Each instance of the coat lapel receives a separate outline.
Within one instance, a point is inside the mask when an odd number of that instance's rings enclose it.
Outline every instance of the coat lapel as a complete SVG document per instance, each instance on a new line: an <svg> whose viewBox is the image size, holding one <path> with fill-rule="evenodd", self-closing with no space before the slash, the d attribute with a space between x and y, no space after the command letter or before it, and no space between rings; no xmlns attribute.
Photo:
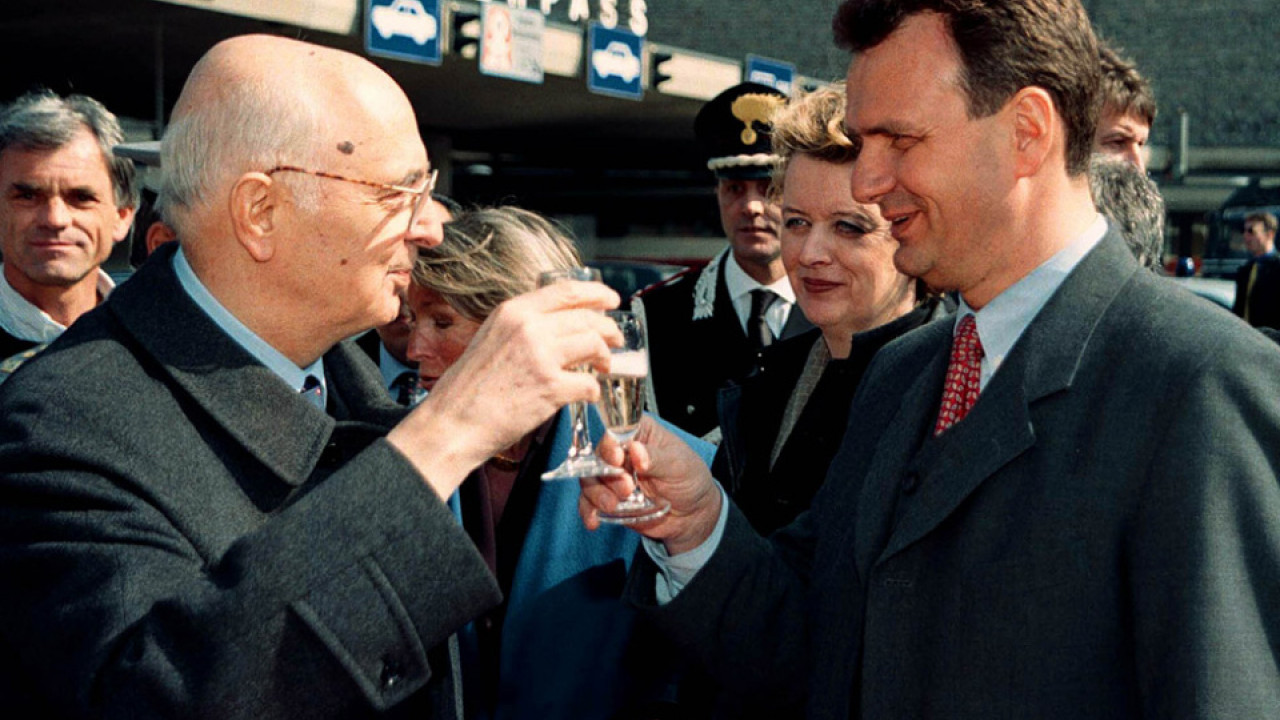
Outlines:
<svg viewBox="0 0 1280 720"><path fill-rule="evenodd" d="M744 436L748 427L752 427L751 423L743 423L739 420L744 417L742 409L744 392L743 386L735 381L720 389L717 398L718 418L729 420L732 427L721 427L722 435L720 446L724 453L728 466L727 477L717 479L728 485L725 489L732 493L736 492L746 463L749 442Z"/></svg>
<svg viewBox="0 0 1280 720"><path fill-rule="evenodd" d="M727 357L739 358L752 356L752 352L744 331L739 321L727 288L725 273L726 264L733 261L731 255L726 255L717 269L715 289L714 314L702 321L709 324L708 329L720 337L714 346ZM735 372L728 373L728 377L735 377ZM695 329L700 330L695 322Z"/></svg>
<svg viewBox="0 0 1280 720"><path fill-rule="evenodd" d="M881 481L881 493L898 497L898 488L914 487L915 496L897 512L881 506L881 522L896 521L879 560L887 559L932 531L978 488L1011 461L1034 447L1037 433L1049 431L1036 426L1033 409L1037 402L1058 392L1069 392L1094 330L1124 284L1139 269L1122 240L1113 230L1081 261L1026 330L967 417L937 439L928 440L904 466L911 481L900 485L890 466L868 477L894 477L894 488ZM923 375L931 392L914 391L904 402L915 414L895 421L894 426L930 432L947 360L935 358Z"/></svg>
<svg viewBox="0 0 1280 720"><path fill-rule="evenodd" d="M891 537L881 557L887 558L913 543L936 527L981 484L1007 463L1031 447L1035 439L1025 396L1020 382L995 382L1002 374L1006 379L1015 375L1004 371L1015 369L1006 365L996 376L967 416L940 437L928 440L907 466L903 490L915 492L916 497L908 502L904 501ZM921 418L924 432L931 433L936 411Z"/></svg>
<svg viewBox="0 0 1280 720"><path fill-rule="evenodd" d="M921 428L933 425L949 355L952 322L948 320L921 329L915 339L923 343L923 352L909 356L902 362L877 363L882 371L887 365L893 368L920 367L919 371L904 386L869 376L873 388L888 385L887 392L900 394L896 405L859 402L854 403L848 432L856 432L861 419L858 415L863 408L893 407L892 414L870 455L871 461L865 469L866 482L860 487L851 488L860 494L852 506L857 508L857 522L847 524L847 532L855 533L855 540L850 546L857 548L857 566L864 577L893 531L903 469L916 453L922 439ZM841 459L838 455L828 476L833 476ZM838 469L841 474L859 472L860 468ZM898 375L902 370L890 369L886 372ZM862 388L859 395L866 393L869 388Z"/></svg>
<svg viewBox="0 0 1280 720"><path fill-rule="evenodd" d="M172 268L173 247L163 247L130 280L119 287L108 303L119 322L158 366L156 371L168 375L187 397L178 400L207 415L208 421L225 431L287 485L299 485L310 475L335 426L334 419L307 402L221 330L192 300L180 284ZM350 369L346 354L355 351L342 350L344 373Z"/></svg>

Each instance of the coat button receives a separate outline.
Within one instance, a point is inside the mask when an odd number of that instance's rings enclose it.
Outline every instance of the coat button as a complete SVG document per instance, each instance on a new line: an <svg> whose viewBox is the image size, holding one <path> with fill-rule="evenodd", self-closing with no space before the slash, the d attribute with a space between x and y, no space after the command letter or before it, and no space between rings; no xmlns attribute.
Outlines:
<svg viewBox="0 0 1280 720"><path fill-rule="evenodd" d="M686 415L692 415L695 413L696 409L694 405L687 405L686 410Z"/></svg>
<svg viewBox="0 0 1280 720"><path fill-rule="evenodd" d="M319 465L325 467L335 467L343 463L343 454L341 448L338 443L334 441L329 441L322 451L319 461Z"/></svg>
<svg viewBox="0 0 1280 720"><path fill-rule="evenodd" d="M902 480L902 491L906 494L913 494L919 485L919 478L918 474L914 472L907 473Z"/></svg>
<svg viewBox="0 0 1280 720"><path fill-rule="evenodd" d="M380 682L384 690L391 690L403 679L403 670L401 664L394 658L389 656L382 659L382 667L380 675Z"/></svg>

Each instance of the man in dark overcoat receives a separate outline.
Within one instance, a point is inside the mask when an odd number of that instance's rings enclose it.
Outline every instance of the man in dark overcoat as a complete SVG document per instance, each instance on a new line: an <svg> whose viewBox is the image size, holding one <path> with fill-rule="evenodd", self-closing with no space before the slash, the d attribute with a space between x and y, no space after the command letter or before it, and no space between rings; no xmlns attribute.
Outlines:
<svg viewBox="0 0 1280 720"><path fill-rule="evenodd" d="M411 247L441 243L440 220L427 200L435 180L411 104L389 75L356 55L275 36L242 36L216 44L192 70L164 135L162 205L179 242L163 245L129 281L0 387L0 632L0 692L9 717L218 718L461 718L455 631L500 601L498 584L445 502L472 469L543 422L566 402L598 397L598 382L575 365L605 366L617 330L600 312L618 301L604 285L570 283L530 294L494 312L464 356L424 402L408 413L388 399L377 371L348 338L394 317L412 266Z"/></svg>
<svg viewBox="0 0 1280 720"><path fill-rule="evenodd" d="M961 296L957 316L922 327L881 349L858 390L842 446L809 512L767 540L756 535L685 449L649 425L630 450L647 490L672 502L669 516L639 529L652 539L631 578L630 597L753 710L785 717L886 719L891 718L1263 718L1280 709L1280 482L1280 354L1260 333L1141 267L1091 203L1087 171L1098 104L1097 50L1089 20L1078 0L844 1L836 18L837 36L855 52L849 69L847 128L862 148L850 182L854 198L879 205L900 245L894 260L901 270ZM630 483L626 479L586 482L583 512L589 525Z"/></svg>

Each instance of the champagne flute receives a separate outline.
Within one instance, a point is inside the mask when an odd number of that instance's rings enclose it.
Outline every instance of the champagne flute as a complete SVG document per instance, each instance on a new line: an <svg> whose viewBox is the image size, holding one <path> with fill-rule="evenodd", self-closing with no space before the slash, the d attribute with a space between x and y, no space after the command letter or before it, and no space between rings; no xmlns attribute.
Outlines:
<svg viewBox="0 0 1280 720"><path fill-rule="evenodd" d="M625 452L639 427L644 401L644 388L648 373L647 346L642 325L634 313L622 311L615 311L607 313L617 324L625 340L622 346L613 350L610 373L599 375L601 395L598 407L607 429L619 442ZM622 524L636 524L663 517L670 509L670 503L664 500L654 500L644 494L637 483L630 495L619 501L612 512L596 512L601 523Z"/></svg>
<svg viewBox="0 0 1280 720"><path fill-rule="evenodd" d="M619 474L626 474L624 470L604 462L596 456L587 425L587 405L583 400L569 405L572 435L567 457L559 466L542 474L542 480L574 479ZM601 282L601 273L596 268L577 267L545 272L540 275L538 282L539 287L572 280L594 282ZM584 366L580 371L589 372Z"/></svg>

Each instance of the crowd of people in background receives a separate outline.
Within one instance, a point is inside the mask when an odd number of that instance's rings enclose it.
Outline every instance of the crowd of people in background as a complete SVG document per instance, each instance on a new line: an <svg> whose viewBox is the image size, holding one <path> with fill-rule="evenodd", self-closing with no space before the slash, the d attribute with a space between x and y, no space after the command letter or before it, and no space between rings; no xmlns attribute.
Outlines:
<svg viewBox="0 0 1280 720"><path fill-rule="evenodd" d="M768 86L742 82L704 104L692 128L715 186L726 246L707 263L624 299L597 282L538 283L539 274L583 265L574 237L552 220L519 207L476 207L439 193L412 104L393 79L363 57L297 40L253 34L220 41L192 69L161 141L159 186L146 203L117 118L93 98L38 90L0 109L0 572L12 580L0 598L0 689L18 717L414 718L684 720L703 718L1272 717L1280 706L1280 531L1280 352L1256 327L1280 328L1280 267L1273 214L1248 215L1233 316L1162 278L1165 208L1144 163L1157 105L1149 83L1119 50L1097 39L1080 0L842 0L833 21L837 44L852 55L846 80L789 97ZM625 448L588 412L588 434L619 474L548 483L540 477L574 453L571 403L596 400L621 334L604 312L629 303L648 337L647 413L635 441ZM637 486L671 504L669 514L626 527L599 521ZM117 287L101 265L133 229L140 267Z"/></svg>

